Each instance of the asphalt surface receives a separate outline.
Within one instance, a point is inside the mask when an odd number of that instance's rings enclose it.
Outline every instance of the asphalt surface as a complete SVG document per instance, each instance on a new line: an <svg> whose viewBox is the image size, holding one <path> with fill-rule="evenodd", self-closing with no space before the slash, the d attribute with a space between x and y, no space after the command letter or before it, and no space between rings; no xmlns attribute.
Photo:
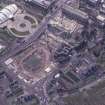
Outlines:
<svg viewBox="0 0 105 105"><path fill-rule="evenodd" d="M11 49L5 56L1 56L0 59L0 63L4 64L4 61L11 57L12 57L18 53L18 52L22 51L33 43L37 40L39 40L37 39L41 36L41 32L42 33L46 30L48 22L49 22L49 20L53 18L61 7L64 2L68 0L59 0L57 3L58 9L53 12L48 14L37 28L35 31L35 32L32 36L27 38L26 40L25 38L25 42L24 42L19 45L14 43L13 48L9 48ZM39 81L33 85L29 85L25 83L19 79L17 80L20 81L20 82L25 89L26 92L31 93L35 93L35 95L39 98L41 105L48 105L48 101L47 97L48 99L47 93L46 95L44 91L46 90L45 82L46 82L48 81L50 77L49 76L46 80L46 78ZM11 70L6 72L12 76L12 78L13 78L17 77L16 73L15 75L14 72ZM3 102L2 105L5 105ZM0 100L2 100L1 97Z"/></svg>
<svg viewBox="0 0 105 105"><path fill-rule="evenodd" d="M19 44L15 43L14 44L13 46L10 46L11 50L6 54L4 55L6 56L1 56L0 59L1 64L2 63L7 59L13 56L17 53L23 50L29 46L31 45L29 44L31 44L37 40L38 40L38 39L42 34L40 33L42 33L46 30L48 22L49 22L49 20L53 18L59 10L64 3L64 2L68 0L59 0L57 3L58 8L53 12L50 13L46 15L46 16L42 21L40 25L39 23L39 26L35 29L35 33L31 36L26 38L25 41ZM12 47L14 48L11 48Z"/></svg>

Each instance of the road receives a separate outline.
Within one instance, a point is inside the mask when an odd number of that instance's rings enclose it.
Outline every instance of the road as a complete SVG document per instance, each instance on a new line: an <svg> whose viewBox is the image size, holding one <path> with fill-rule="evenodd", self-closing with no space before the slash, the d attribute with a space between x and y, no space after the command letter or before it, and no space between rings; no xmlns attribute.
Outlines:
<svg viewBox="0 0 105 105"><path fill-rule="evenodd" d="M16 44L16 46L14 42L14 46L13 44L14 47L4 56L1 56L0 59L0 63L3 63L4 65L4 61L11 57L14 57L12 56L16 55L16 53L23 51L25 50L23 49L25 49L37 40L38 40L38 39L42 34L40 33L42 33L46 30L48 22L49 22L49 20L53 18L59 10L66 0L59 0L57 3L58 8L53 12L48 14L42 21L36 29L34 34L32 36L25 39L25 42L24 42L19 45ZM47 103L47 99L46 99L47 97L45 93L44 95L44 91L46 86L44 86L44 84L45 80L43 80L45 79L41 80L35 84L31 86L29 84L29 86L26 84L22 82L23 84L23 86L25 86L27 91L33 93L35 93L37 95L41 102L41 105L46 105ZM9 74L10 72L12 76L13 74L13 77L16 76L13 72L8 71Z"/></svg>
<svg viewBox="0 0 105 105"><path fill-rule="evenodd" d="M38 39L42 34L40 33L42 33L46 30L48 22L49 22L49 20L53 18L59 10L64 3L64 2L68 0L59 0L57 3L58 8L53 12L46 15L46 16L42 21L40 25L39 23L39 26L35 29L35 33L31 36L25 39L26 40L18 45L16 43L16 46L12 46L15 48L13 48L6 54L4 55L6 56L1 56L0 59L1 64L2 63L9 58L13 56L17 53L23 50L29 46L37 40L38 40Z"/></svg>

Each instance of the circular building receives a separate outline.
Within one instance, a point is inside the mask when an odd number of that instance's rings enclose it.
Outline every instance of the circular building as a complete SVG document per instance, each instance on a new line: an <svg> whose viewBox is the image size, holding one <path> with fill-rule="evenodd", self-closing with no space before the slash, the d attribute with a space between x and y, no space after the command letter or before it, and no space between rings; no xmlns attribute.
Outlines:
<svg viewBox="0 0 105 105"><path fill-rule="evenodd" d="M17 14L12 21L9 21L7 25L7 28L10 33L16 37L25 37L30 35L34 33L32 32L34 32L36 27L38 24L37 19L34 17L28 14Z"/></svg>

